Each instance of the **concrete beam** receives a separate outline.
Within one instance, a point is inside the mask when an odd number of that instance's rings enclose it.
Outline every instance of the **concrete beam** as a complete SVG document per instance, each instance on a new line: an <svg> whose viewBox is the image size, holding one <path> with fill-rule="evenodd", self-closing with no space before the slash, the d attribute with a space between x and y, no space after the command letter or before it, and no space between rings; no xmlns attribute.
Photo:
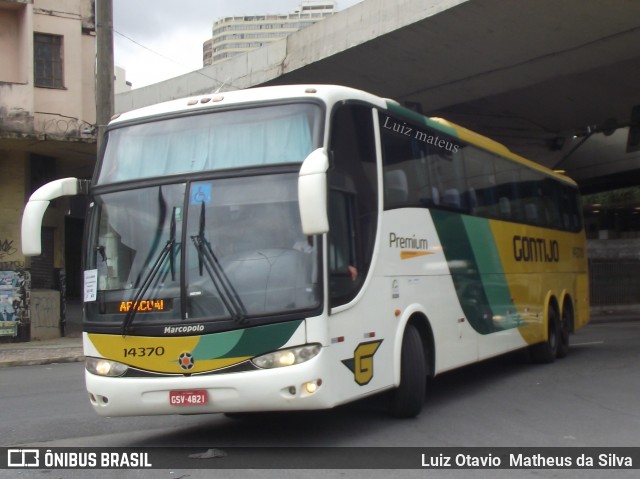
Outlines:
<svg viewBox="0 0 640 479"><path fill-rule="evenodd" d="M469 0L399 0L392 2L381 0L366 0L346 10L257 50L236 56L224 62L155 84L116 95L115 112L119 113L161 102L198 94L210 93L221 87L222 91L232 89L241 89L268 83L329 57L364 44L405 26L426 19ZM345 78L342 84L354 84ZM315 82L311 79L305 79L307 83Z"/></svg>

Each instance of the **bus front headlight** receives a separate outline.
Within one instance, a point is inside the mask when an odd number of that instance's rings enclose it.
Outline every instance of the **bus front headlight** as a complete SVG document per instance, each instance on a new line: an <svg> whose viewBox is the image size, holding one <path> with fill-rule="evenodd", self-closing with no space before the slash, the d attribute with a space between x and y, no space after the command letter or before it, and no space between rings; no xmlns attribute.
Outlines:
<svg viewBox="0 0 640 479"><path fill-rule="evenodd" d="M121 376L128 370L128 366L124 364L102 358L97 358L87 357L85 360L85 368L91 373L99 376L116 377Z"/></svg>
<svg viewBox="0 0 640 479"><path fill-rule="evenodd" d="M259 368L266 369L276 368L289 366L306 362L319 354L321 350L321 344L310 344L308 345L285 349L272 352L252 359L252 363Z"/></svg>

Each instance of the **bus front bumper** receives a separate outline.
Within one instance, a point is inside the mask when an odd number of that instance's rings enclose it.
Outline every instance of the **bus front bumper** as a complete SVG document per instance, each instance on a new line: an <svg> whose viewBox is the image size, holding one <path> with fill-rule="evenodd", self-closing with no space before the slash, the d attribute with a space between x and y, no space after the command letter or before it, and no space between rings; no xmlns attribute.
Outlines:
<svg viewBox="0 0 640 479"><path fill-rule="evenodd" d="M237 373L210 375L132 378L102 377L85 371L86 386L93 409L101 416L126 416L217 413L327 409L337 405L331 401L330 382L326 380L328 375L322 373L320 356L308 362L289 367ZM196 405L185 402L179 404L170 398L183 394L179 392L184 392L185 397L194 392L200 397L206 396L205 402L199 400Z"/></svg>

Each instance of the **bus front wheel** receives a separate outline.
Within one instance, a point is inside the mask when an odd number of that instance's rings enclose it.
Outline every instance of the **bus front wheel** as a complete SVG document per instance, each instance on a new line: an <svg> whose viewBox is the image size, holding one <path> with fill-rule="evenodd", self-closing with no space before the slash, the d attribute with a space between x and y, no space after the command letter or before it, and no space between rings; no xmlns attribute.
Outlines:
<svg viewBox="0 0 640 479"><path fill-rule="evenodd" d="M417 416L421 411L424 405L426 388L427 370L425 348L420 333L413 324L408 324L405 330L402 343L401 360L400 384L392 393L390 400L389 411L394 417L403 418L411 418Z"/></svg>

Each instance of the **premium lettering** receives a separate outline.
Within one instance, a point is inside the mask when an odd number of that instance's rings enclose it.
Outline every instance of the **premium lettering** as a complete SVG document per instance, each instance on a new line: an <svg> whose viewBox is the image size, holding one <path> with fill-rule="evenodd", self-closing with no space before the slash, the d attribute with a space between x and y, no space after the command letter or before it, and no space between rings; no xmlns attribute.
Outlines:
<svg viewBox="0 0 640 479"><path fill-rule="evenodd" d="M419 238L414 235L410 237L401 237L396 235L395 233L391 232L389 235L389 246L393 248L406 248L418 250L429 250L429 244L427 238Z"/></svg>

